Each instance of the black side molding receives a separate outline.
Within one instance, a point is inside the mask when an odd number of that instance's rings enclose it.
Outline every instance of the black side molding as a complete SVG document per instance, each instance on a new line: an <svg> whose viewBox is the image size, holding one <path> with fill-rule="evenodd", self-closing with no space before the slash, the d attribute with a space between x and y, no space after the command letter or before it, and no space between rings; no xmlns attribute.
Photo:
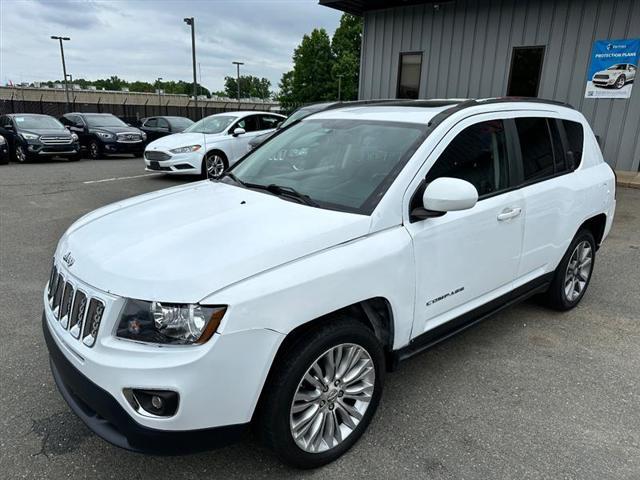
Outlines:
<svg viewBox="0 0 640 480"><path fill-rule="evenodd" d="M398 350L392 352L390 370L395 370L400 362L426 350L502 310L518 303L536 294L546 291L549 287L555 272L551 272L535 279L492 301L460 316L416 337L407 345Z"/></svg>

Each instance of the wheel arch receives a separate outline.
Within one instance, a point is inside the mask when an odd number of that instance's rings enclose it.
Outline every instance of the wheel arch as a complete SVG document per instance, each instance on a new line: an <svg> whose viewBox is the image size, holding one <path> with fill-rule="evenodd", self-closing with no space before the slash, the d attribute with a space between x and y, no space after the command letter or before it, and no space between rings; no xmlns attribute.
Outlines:
<svg viewBox="0 0 640 480"><path fill-rule="evenodd" d="M578 231L584 229L589 230L592 234L596 243L596 250L600 247L604 234L606 226L607 218L606 213L600 213L586 220L582 223L578 229Z"/></svg>

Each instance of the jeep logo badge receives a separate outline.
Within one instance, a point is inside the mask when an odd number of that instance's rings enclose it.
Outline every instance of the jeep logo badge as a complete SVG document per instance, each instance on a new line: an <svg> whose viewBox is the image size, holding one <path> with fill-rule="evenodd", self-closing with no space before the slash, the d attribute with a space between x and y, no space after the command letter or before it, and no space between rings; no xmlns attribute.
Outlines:
<svg viewBox="0 0 640 480"><path fill-rule="evenodd" d="M72 256L70 250L68 253L63 256L63 260L64 260L68 267L70 267L74 264L75 260Z"/></svg>

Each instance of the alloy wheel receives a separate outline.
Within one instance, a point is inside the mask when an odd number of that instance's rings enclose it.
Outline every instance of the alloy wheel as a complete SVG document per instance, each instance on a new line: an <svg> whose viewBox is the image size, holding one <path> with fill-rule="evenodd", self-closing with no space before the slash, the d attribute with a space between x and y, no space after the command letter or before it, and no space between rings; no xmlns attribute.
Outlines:
<svg viewBox="0 0 640 480"><path fill-rule="evenodd" d="M365 349L356 344L346 343L334 347L322 354L308 369L299 383L290 408L290 431L297 446L307 453L320 453L333 448L342 443L357 427L369 407L373 395L376 378L373 360Z"/></svg>
<svg viewBox="0 0 640 480"><path fill-rule="evenodd" d="M27 158L26 152L25 152L23 147L21 145L17 145L15 151L16 160L21 163L25 163Z"/></svg>
<svg viewBox="0 0 640 480"><path fill-rule="evenodd" d="M221 176L225 169L225 165L224 160L221 156L215 154L207 157L206 161L206 165L207 173L210 178L217 178Z"/></svg>
<svg viewBox="0 0 640 480"><path fill-rule="evenodd" d="M97 143L95 142L91 142L89 146L89 151L91 158L96 159L98 158L99 154L99 147Z"/></svg>
<svg viewBox="0 0 640 480"><path fill-rule="evenodd" d="M624 76L620 76L617 80L616 83L616 87L618 88L622 88L625 84L625 78Z"/></svg>
<svg viewBox="0 0 640 480"><path fill-rule="evenodd" d="M570 258L565 275L564 286L564 291L566 299L570 302L576 301L584 291L589 280L593 264L593 249L590 243L586 240L579 243L574 250Z"/></svg>

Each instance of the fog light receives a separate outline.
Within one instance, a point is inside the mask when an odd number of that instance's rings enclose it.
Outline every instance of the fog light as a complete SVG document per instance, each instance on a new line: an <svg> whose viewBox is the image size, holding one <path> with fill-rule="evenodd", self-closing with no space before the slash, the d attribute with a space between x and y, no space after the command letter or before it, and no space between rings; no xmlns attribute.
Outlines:
<svg viewBox="0 0 640 480"><path fill-rule="evenodd" d="M177 392L166 390L153 390L131 389L124 389L125 398L138 413L145 416L158 417L168 417L172 416L176 413L179 401L179 396Z"/></svg>

